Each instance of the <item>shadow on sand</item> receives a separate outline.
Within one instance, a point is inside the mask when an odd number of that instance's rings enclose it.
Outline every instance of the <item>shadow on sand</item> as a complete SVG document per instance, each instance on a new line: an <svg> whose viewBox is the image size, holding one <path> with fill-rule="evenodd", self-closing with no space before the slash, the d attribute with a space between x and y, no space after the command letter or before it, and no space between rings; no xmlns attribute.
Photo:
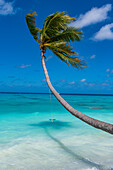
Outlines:
<svg viewBox="0 0 113 170"><path fill-rule="evenodd" d="M59 129L69 127L67 128L72 127L71 123L69 122L64 122L56 120L53 122L49 121L45 121L35 124L30 124L30 126L34 126L44 128L45 129L46 128Z"/></svg>
<svg viewBox="0 0 113 170"><path fill-rule="evenodd" d="M70 122L68 122L56 121L52 123L48 121L43 121L45 122L41 122L36 124L30 124L30 126L40 127L44 129L46 134L48 134L46 135L59 145L61 149L67 153L65 154L68 154L74 158L82 162L83 163L84 163L91 167L95 167L101 170L103 170L105 167L104 166L93 162L87 159L86 159L83 157L79 155L78 155L66 146L59 140L52 135L51 134L49 131L51 130L50 127L54 128L55 129L59 129L67 127L71 127L72 126Z"/></svg>

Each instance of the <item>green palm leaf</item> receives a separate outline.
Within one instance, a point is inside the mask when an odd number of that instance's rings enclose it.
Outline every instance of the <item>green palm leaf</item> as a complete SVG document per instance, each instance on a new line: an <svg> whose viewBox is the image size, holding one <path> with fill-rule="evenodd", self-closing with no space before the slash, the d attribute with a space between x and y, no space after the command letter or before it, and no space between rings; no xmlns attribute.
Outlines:
<svg viewBox="0 0 113 170"><path fill-rule="evenodd" d="M38 35L41 30L42 29L37 28L36 25L36 21L35 21L37 14L36 12L32 12L34 13L30 13L25 16L26 22L30 32L36 41L38 40Z"/></svg>
<svg viewBox="0 0 113 170"><path fill-rule="evenodd" d="M71 17L67 15L64 14L67 12L63 11L65 12L57 12L54 14L49 15L46 19L44 23L43 30L42 28L41 35L41 40L44 41L46 37L48 39L50 38L56 34L60 33L62 30L66 29L67 25L67 23L70 23L74 21L76 19L73 17Z"/></svg>
<svg viewBox="0 0 113 170"><path fill-rule="evenodd" d="M74 67L78 68L82 68L86 66L84 61L82 60L77 57L73 56L79 54L75 52L74 52L72 47L71 47L69 43L72 42L76 41L80 41L82 37L82 31L79 30L79 28L71 27L68 24L76 20L74 19L76 18L68 16L65 11L62 12L57 12L48 16L45 21L43 26L42 30L36 27L36 18L37 14L36 12L30 13L25 16L27 25L32 35L36 41L38 41L40 48L43 52L44 53L46 52L46 48L50 49L52 52L64 62L69 65L69 64ZM39 31L40 33L40 41L39 38Z"/></svg>
<svg viewBox="0 0 113 170"><path fill-rule="evenodd" d="M60 41L61 40L67 42L71 42L72 40L72 42L76 41L80 41L82 37L82 31L78 31L80 30L77 28L71 27L67 27L65 30L58 34L54 34L54 36L46 42L50 43L48 42Z"/></svg>
<svg viewBox="0 0 113 170"><path fill-rule="evenodd" d="M68 43L61 41L63 42L55 42L47 44L45 44L45 45L48 49L49 47L56 50L60 52L62 52L68 55L76 55L74 54L78 55L78 53L74 52L70 45Z"/></svg>
<svg viewBox="0 0 113 170"><path fill-rule="evenodd" d="M69 64L74 67L78 68L82 68L87 66L86 65L83 59L79 59L78 57L71 57L62 51L57 50L57 49L51 47L51 46L47 47L52 51L53 51L54 54L69 66Z"/></svg>

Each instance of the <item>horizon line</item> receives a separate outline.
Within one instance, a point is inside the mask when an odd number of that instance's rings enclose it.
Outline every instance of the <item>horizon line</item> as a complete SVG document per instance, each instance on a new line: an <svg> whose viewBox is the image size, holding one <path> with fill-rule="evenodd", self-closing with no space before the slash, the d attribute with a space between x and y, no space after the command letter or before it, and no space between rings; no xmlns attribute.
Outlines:
<svg viewBox="0 0 113 170"><path fill-rule="evenodd" d="M61 95L87 95L91 96L89 95L96 96L113 96L113 94L99 94L85 93L58 93ZM0 92L0 94L50 94L54 94L52 93L50 93L52 92L48 93L44 93L32 92Z"/></svg>

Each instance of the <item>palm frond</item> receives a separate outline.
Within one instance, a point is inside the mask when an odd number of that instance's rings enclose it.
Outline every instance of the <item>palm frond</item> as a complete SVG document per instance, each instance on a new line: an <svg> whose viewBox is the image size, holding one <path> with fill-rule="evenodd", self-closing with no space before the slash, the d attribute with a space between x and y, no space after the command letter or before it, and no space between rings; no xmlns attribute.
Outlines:
<svg viewBox="0 0 113 170"><path fill-rule="evenodd" d="M58 34L55 34L51 39L47 40L47 43L56 41L60 41L61 40L67 42L71 42L72 40L72 42L76 41L80 41L82 38L82 31L81 31L77 28L71 27L67 27L66 29Z"/></svg>
<svg viewBox="0 0 113 170"><path fill-rule="evenodd" d="M74 67L79 68L77 69L81 68L81 69L87 66L86 65L86 64L83 59L79 59L78 57L70 57L70 56L65 54L65 53L61 51L57 51L55 48L49 47L48 47L54 54L69 66L69 64Z"/></svg>
<svg viewBox="0 0 113 170"><path fill-rule="evenodd" d="M69 65L69 64L74 67L78 68L82 68L86 66L85 62L77 57L73 56L76 54L76 55L79 53L74 52L72 47L70 46L69 42L80 41L82 37L82 31L79 30L79 28L71 27L68 24L76 20L74 19L76 18L68 16L65 11L61 12L57 12L48 16L45 21L43 26L42 30L36 27L36 19L37 13L35 12L27 14L25 17L27 25L31 33L35 40L39 42L40 46L44 53L46 52L46 48L50 49L54 54L64 62ZM38 36L40 31L40 41Z"/></svg>
<svg viewBox="0 0 113 170"><path fill-rule="evenodd" d="M71 45L63 41L58 41L60 42L54 42L47 44L43 44L47 47L45 48L49 48L49 47L58 51L64 53L68 55L76 55L74 54L78 55L79 53L74 52L72 47L70 46Z"/></svg>
<svg viewBox="0 0 113 170"><path fill-rule="evenodd" d="M44 23L44 24L43 28L41 32L41 36L44 42L45 38L46 38L48 39L54 36L54 35L59 33L65 29L66 29L68 23L70 23L76 20L75 19L74 17L67 16L69 15L65 15L66 12L64 11L62 12L57 12L54 14L49 15L46 19Z"/></svg>
<svg viewBox="0 0 113 170"><path fill-rule="evenodd" d="M41 29L36 27L36 20L35 22L37 14L36 12L32 12L34 13L30 13L25 16L26 22L30 32L36 41L38 40L38 35L41 30Z"/></svg>

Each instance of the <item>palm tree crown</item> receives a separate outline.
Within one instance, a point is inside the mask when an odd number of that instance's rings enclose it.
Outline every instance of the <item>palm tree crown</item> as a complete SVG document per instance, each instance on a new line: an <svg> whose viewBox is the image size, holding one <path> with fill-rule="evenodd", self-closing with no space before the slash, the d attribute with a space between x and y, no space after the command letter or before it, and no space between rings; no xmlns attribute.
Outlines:
<svg viewBox="0 0 113 170"><path fill-rule="evenodd" d="M77 68L81 68L85 67L85 64L83 60L76 57L73 55L78 55L78 53L74 52L73 49L70 44L71 40L72 42L76 41L80 41L82 37L82 31L81 31L77 28L69 26L69 22L70 23L76 20L74 19L76 18L68 16L65 11L63 12L57 12L48 16L45 21L42 29L36 27L36 18L37 14L36 12L30 13L25 16L27 25L34 39L39 43L41 50L45 53L47 48L51 50L54 54L64 62L69 65L69 64Z"/></svg>

